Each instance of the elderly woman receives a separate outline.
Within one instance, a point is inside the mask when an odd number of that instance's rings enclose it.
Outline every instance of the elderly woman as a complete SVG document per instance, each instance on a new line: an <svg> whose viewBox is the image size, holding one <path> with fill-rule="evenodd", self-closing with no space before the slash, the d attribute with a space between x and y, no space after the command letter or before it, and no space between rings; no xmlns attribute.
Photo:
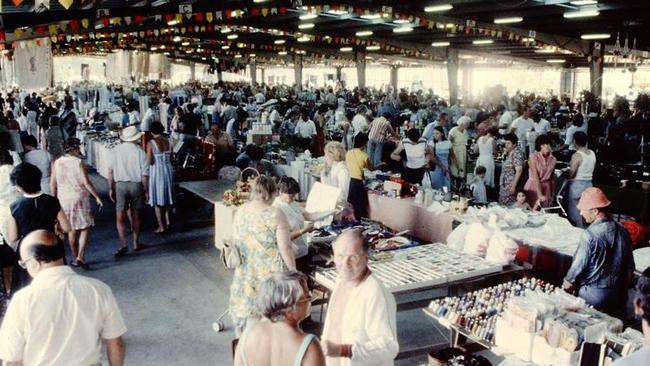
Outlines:
<svg viewBox="0 0 650 366"><path fill-rule="evenodd" d="M311 261L305 235L313 229L313 221L317 221L334 213L334 210L328 212L314 213L307 213L303 207L295 201L295 197L300 193L300 187L298 182L294 179L290 177L283 177L278 184L279 195L274 201L273 206L280 209L285 215L287 219L289 227L297 269L302 272L308 274Z"/></svg>
<svg viewBox="0 0 650 366"><path fill-rule="evenodd" d="M556 160L552 153L551 146L551 140L548 135L544 134L537 137L535 141L535 152L529 156L529 177L524 187L526 194L528 204L534 209L538 207L549 207L552 205L554 192L553 183Z"/></svg>
<svg viewBox="0 0 650 366"><path fill-rule="evenodd" d="M522 174L525 159L524 154L521 150L517 148L518 139L516 135L511 133L504 137L505 141L505 147L506 155L502 165L500 180L499 203L506 206L511 206L516 200L517 186Z"/></svg>
<svg viewBox="0 0 650 366"><path fill-rule="evenodd" d="M313 334L305 334L298 325L310 314L311 304L311 299L307 285L307 277L299 272L291 271L273 274L261 284L257 298L257 305L264 319L255 325L246 329L241 338L236 350L234 362L235 366L276 365L309 365L316 366L325 365L325 360L321 346L319 342Z"/></svg>
<svg viewBox="0 0 650 366"><path fill-rule="evenodd" d="M72 137L66 141L65 154L56 160L52 165L50 187L52 194L58 199L72 229L67 233L73 259L72 266L88 270L89 266L85 261L85 249L88 242L90 227L94 226L94 219L90 199L91 194L99 207L103 205L102 201L89 178L84 164L80 157L80 143L79 139Z"/></svg>
<svg viewBox="0 0 650 366"><path fill-rule="evenodd" d="M321 182L328 185L340 188L338 200L339 203L346 203L348 199L348 192L350 181L350 175L346 163L346 151L342 143L333 141L328 143L325 147L325 153L326 167L321 176Z"/></svg>
<svg viewBox="0 0 650 366"><path fill-rule="evenodd" d="M233 242L239 249L241 256L242 264L236 268L230 290L230 311L238 336L250 324L256 322L260 315L254 303L260 284L273 273L296 269L295 258L291 242L289 226L285 215L280 209L273 207L272 203L277 191L276 185L271 177L259 176L251 185L251 201L243 205L238 209L234 219Z"/></svg>
<svg viewBox="0 0 650 366"><path fill-rule="evenodd" d="M650 358L650 267L644 270L636 285L636 297L634 301L634 311L636 316L640 317L642 325L642 329L644 336L644 347L625 358L619 359L614 363L614 366L638 366L647 365Z"/></svg>
<svg viewBox="0 0 650 366"><path fill-rule="evenodd" d="M457 126L450 130L448 138L452 145L450 160L450 171L451 175L456 181L464 179L466 172L465 172L467 160L467 148L468 134L467 129L471 121L470 117L464 116L457 121Z"/></svg>

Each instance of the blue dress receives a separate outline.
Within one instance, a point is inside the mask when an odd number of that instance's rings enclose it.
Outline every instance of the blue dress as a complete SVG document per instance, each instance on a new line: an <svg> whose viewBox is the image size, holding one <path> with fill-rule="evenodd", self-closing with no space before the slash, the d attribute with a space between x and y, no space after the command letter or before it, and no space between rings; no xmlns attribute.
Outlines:
<svg viewBox="0 0 650 366"><path fill-rule="evenodd" d="M440 190L445 186L450 188L449 167L449 160L451 147L451 143L447 140L444 140L433 144L436 158L440 163L446 167L445 171L439 166L437 164L434 170L430 172L430 177L432 188Z"/></svg>
<svg viewBox="0 0 650 366"><path fill-rule="evenodd" d="M173 170L171 160L171 144L167 151L161 151L155 140L151 140L153 149L154 163L150 168L149 179L149 200L148 204L151 206L167 206L173 204Z"/></svg>

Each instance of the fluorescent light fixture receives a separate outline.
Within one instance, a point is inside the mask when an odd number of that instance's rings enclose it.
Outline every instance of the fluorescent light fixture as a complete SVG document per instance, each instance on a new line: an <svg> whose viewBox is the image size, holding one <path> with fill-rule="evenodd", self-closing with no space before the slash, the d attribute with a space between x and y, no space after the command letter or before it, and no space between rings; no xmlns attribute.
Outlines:
<svg viewBox="0 0 650 366"><path fill-rule="evenodd" d="M446 47L450 46L450 42L433 42L431 45L434 47Z"/></svg>
<svg viewBox="0 0 650 366"><path fill-rule="evenodd" d="M314 19L318 17L318 14L312 13L307 13L299 16L299 19L302 20L309 20Z"/></svg>
<svg viewBox="0 0 650 366"><path fill-rule="evenodd" d="M297 42L302 43L309 42L311 39L307 36L303 36L298 38L297 37Z"/></svg>
<svg viewBox="0 0 650 366"><path fill-rule="evenodd" d="M182 38L180 36L177 36L173 37L172 41L177 43L180 42L181 42Z"/></svg>
<svg viewBox="0 0 650 366"><path fill-rule="evenodd" d="M495 24L507 24L518 23L523 21L523 17L505 17L501 18L495 18L494 21Z"/></svg>
<svg viewBox="0 0 650 366"><path fill-rule="evenodd" d="M541 54L556 53L556 49L554 48L545 48L541 49L537 49L533 52Z"/></svg>
<svg viewBox="0 0 650 366"><path fill-rule="evenodd" d="M379 13L372 13L368 14L363 14L360 16L362 19L371 20L375 20L383 18L381 17L383 16Z"/></svg>
<svg viewBox="0 0 650 366"><path fill-rule="evenodd" d="M534 38L526 37L524 39L523 37L521 41L526 43L529 42L534 42L535 40Z"/></svg>
<svg viewBox="0 0 650 366"><path fill-rule="evenodd" d="M449 4L440 4L436 5L433 5L425 7L424 10L426 12L440 12L447 11L453 9L453 5Z"/></svg>
<svg viewBox="0 0 650 366"><path fill-rule="evenodd" d="M179 22L177 19L173 19L169 21L168 20L167 25L172 26L174 26L180 23Z"/></svg>
<svg viewBox="0 0 650 366"><path fill-rule="evenodd" d="M348 14L348 11L339 9L333 10L335 9L332 9L326 12L333 15L341 15Z"/></svg>
<svg viewBox="0 0 650 366"><path fill-rule="evenodd" d="M231 46L225 45L220 48L223 50L228 50L231 48L229 47Z"/></svg>
<svg viewBox="0 0 650 366"><path fill-rule="evenodd" d="M274 44L281 45L281 44L285 44L286 42L286 40L282 39L278 39L274 41Z"/></svg>
<svg viewBox="0 0 650 366"><path fill-rule="evenodd" d="M248 55L250 56L249 57L253 58L256 57L256 54L252 53Z"/></svg>
<svg viewBox="0 0 650 366"><path fill-rule="evenodd" d="M596 0L576 0L570 2L571 5L580 6L591 5L595 5L599 2Z"/></svg>
<svg viewBox="0 0 650 366"><path fill-rule="evenodd" d="M392 23L399 24L407 24L411 22L407 19L396 19L392 21L394 22Z"/></svg>
<svg viewBox="0 0 650 366"><path fill-rule="evenodd" d="M190 42L189 41L185 41L180 44L183 46L189 46L190 44Z"/></svg>
<svg viewBox="0 0 650 366"><path fill-rule="evenodd" d="M370 45L372 46L368 46L367 45L366 50L371 51L375 51L380 50L380 46L378 45Z"/></svg>
<svg viewBox="0 0 650 366"><path fill-rule="evenodd" d="M581 10L577 11L567 12L563 14L564 18L571 19L575 18L594 17L599 15L600 13L597 9L593 9Z"/></svg>
<svg viewBox="0 0 650 366"><path fill-rule="evenodd" d="M401 27L393 28L393 32L396 33L405 33L413 31L413 28L409 26Z"/></svg>
<svg viewBox="0 0 650 366"><path fill-rule="evenodd" d="M231 33L232 29L228 27L223 27L225 28L221 28L220 32L223 34Z"/></svg>
<svg viewBox="0 0 650 366"><path fill-rule="evenodd" d="M354 33L357 35L355 36L361 37L370 36L374 33L371 31L367 30L365 31L361 31Z"/></svg>
<svg viewBox="0 0 650 366"><path fill-rule="evenodd" d="M455 26L455 24L453 23L447 23L449 24L445 24L445 28L449 28L448 29L456 27Z"/></svg>
<svg viewBox="0 0 650 366"><path fill-rule="evenodd" d="M472 43L475 45L485 45L494 43L494 41L490 39L485 39L481 40L474 40Z"/></svg>
<svg viewBox="0 0 650 366"><path fill-rule="evenodd" d="M565 63L567 61L564 59L549 59L545 61L548 63L557 64Z"/></svg>
<svg viewBox="0 0 650 366"><path fill-rule="evenodd" d="M241 54L237 54L233 57L236 58L242 58L242 55Z"/></svg>
<svg viewBox="0 0 650 366"><path fill-rule="evenodd" d="M299 24L298 27L300 29L309 29L314 28L315 24L313 23L302 23L304 24Z"/></svg>
<svg viewBox="0 0 650 366"><path fill-rule="evenodd" d="M608 39L612 36L609 34L602 33L600 34L585 34L581 35L581 39L588 40L597 40Z"/></svg>
<svg viewBox="0 0 650 366"><path fill-rule="evenodd" d="M153 46L149 49L152 51L157 51L158 48L154 46Z"/></svg>
<svg viewBox="0 0 650 366"><path fill-rule="evenodd" d="M203 60L207 60L207 58L205 57L200 58Z"/></svg>
<svg viewBox="0 0 650 366"><path fill-rule="evenodd" d="M287 55L287 52L285 51L281 51L277 53L279 54L278 55L282 56Z"/></svg>
<svg viewBox="0 0 650 366"><path fill-rule="evenodd" d="M232 40L237 39L238 37L238 35L236 34L231 34L227 36L227 39Z"/></svg>
<svg viewBox="0 0 650 366"><path fill-rule="evenodd" d="M253 3L263 3L269 1L267 0L253 0Z"/></svg>
<svg viewBox="0 0 650 366"><path fill-rule="evenodd" d="M156 7L164 5L168 3L170 1L168 0L155 0L150 3L151 6Z"/></svg>
<svg viewBox="0 0 650 366"><path fill-rule="evenodd" d="M343 47L339 49L341 50L339 51L344 52L350 52L354 49L351 47Z"/></svg>

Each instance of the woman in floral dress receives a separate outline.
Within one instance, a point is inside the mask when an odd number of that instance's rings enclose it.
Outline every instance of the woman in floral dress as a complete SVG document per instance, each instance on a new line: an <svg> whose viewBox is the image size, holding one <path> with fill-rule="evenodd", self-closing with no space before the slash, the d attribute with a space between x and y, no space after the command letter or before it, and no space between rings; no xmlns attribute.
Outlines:
<svg viewBox="0 0 650 366"><path fill-rule="evenodd" d="M502 169L500 179L499 203L509 207L516 201L517 187L522 174L525 160L524 153L517 147L518 139L516 135L512 133L503 137L506 141L505 145L506 155L502 165Z"/></svg>
<svg viewBox="0 0 650 366"><path fill-rule="evenodd" d="M281 210L272 206L277 190L276 186L272 178L260 176L251 185L251 201L243 205L238 209L234 219L233 242L240 249L242 264L236 268L230 290L230 303L229 308L235 327L236 334L240 335L247 326L259 321L260 315L255 304L256 295L261 283L273 273L296 269L295 259L291 242L288 222Z"/></svg>

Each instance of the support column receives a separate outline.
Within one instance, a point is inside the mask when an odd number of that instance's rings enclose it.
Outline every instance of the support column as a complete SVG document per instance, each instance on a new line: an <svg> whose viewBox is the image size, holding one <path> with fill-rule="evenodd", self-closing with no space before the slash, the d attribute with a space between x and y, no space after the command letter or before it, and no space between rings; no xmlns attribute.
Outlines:
<svg viewBox="0 0 650 366"><path fill-rule="evenodd" d="M249 64L249 68L251 79L251 85L254 86L256 85L257 81L257 71L256 62L254 61Z"/></svg>
<svg viewBox="0 0 650 366"><path fill-rule="evenodd" d="M366 85L366 66L365 53L360 52L356 52L356 65L357 71L358 87L363 89Z"/></svg>
<svg viewBox="0 0 650 366"><path fill-rule="evenodd" d="M218 82L223 82L223 73L220 67L218 67L217 70L217 76Z"/></svg>
<svg viewBox="0 0 650 366"><path fill-rule="evenodd" d="M562 68L560 76L560 95L567 95L573 100L574 95L575 91L576 81L576 76L575 69L570 69Z"/></svg>
<svg viewBox="0 0 650 366"><path fill-rule="evenodd" d="M301 55L295 55L294 58L294 69L295 83L297 86L298 90L302 90L302 78L303 64L303 60Z"/></svg>
<svg viewBox="0 0 650 366"><path fill-rule="evenodd" d="M392 87L395 94L397 95L398 87L398 71L399 67L394 65L390 67L390 84Z"/></svg>
<svg viewBox="0 0 650 366"><path fill-rule="evenodd" d="M449 90L449 95L450 105L456 104L458 97L458 69L459 65L458 50L454 48L448 48L447 52L447 67Z"/></svg>
<svg viewBox="0 0 650 366"><path fill-rule="evenodd" d="M190 79L192 80L196 80L196 66L194 62L190 62Z"/></svg>
<svg viewBox="0 0 650 366"><path fill-rule="evenodd" d="M266 83L265 72L265 68L261 68L261 83Z"/></svg>
<svg viewBox="0 0 650 366"><path fill-rule="evenodd" d="M462 93L463 94L462 98L466 100L471 96L472 89L473 75L473 66L465 65L465 66L462 70L463 74Z"/></svg>
<svg viewBox="0 0 650 366"><path fill-rule="evenodd" d="M591 58L590 65L590 89L593 94L600 100L602 97L603 76L604 58L604 45L600 42L594 42L592 46Z"/></svg>
<svg viewBox="0 0 650 366"><path fill-rule="evenodd" d="M342 66L337 66L335 67L336 75L336 81L341 82L342 80Z"/></svg>

